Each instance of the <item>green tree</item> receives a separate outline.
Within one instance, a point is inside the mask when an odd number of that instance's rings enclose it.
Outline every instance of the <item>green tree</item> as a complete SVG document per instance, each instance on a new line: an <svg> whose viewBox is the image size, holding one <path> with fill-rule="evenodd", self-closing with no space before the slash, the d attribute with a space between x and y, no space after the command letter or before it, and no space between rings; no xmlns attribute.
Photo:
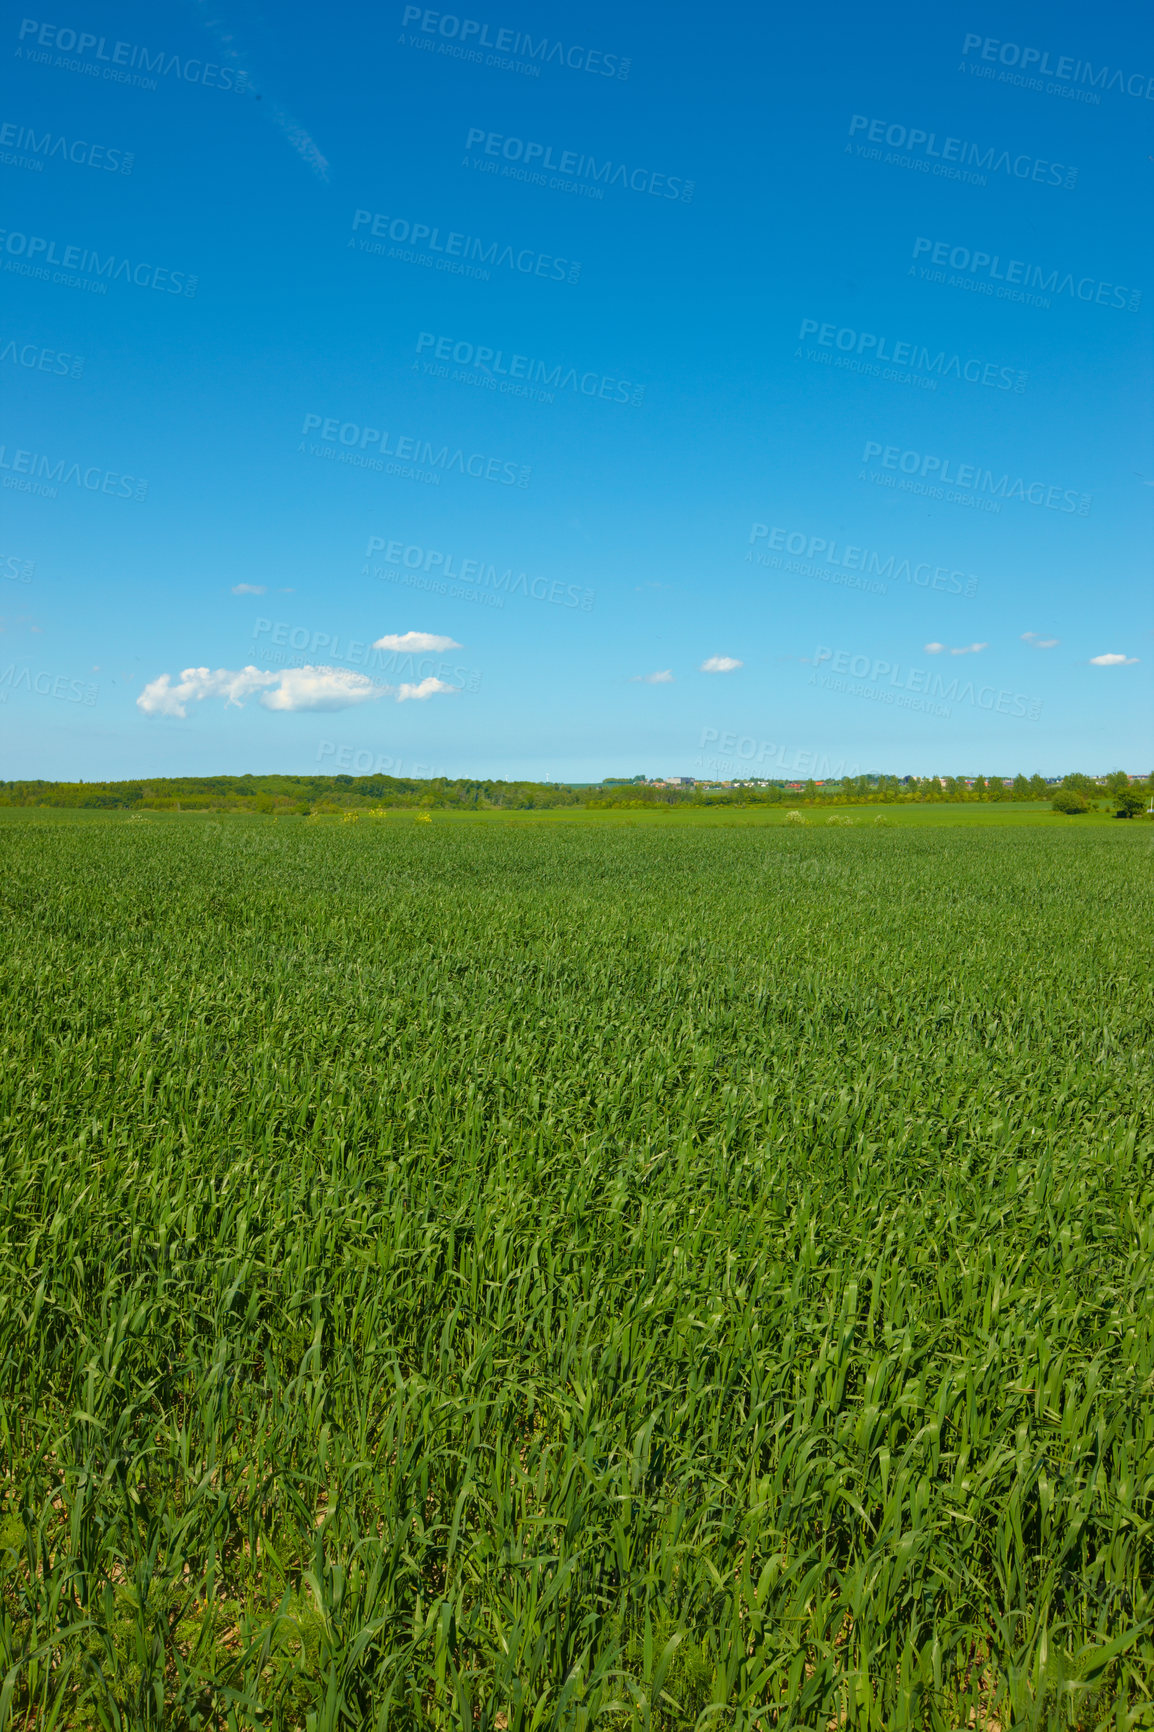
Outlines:
<svg viewBox="0 0 1154 1732"><path fill-rule="evenodd" d="M1143 794L1137 787L1132 788L1128 785L1124 787L1120 787L1113 791L1113 799L1115 807L1115 816L1121 818L1132 818L1144 809L1145 801Z"/></svg>
<svg viewBox="0 0 1154 1732"><path fill-rule="evenodd" d="M1049 788L1040 774L1036 773L1029 780L1029 794L1031 799L1045 799L1049 793Z"/></svg>
<svg viewBox="0 0 1154 1732"><path fill-rule="evenodd" d="M1088 811L1089 805L1085 795L1077 789L1060 787L1051 800L1052 809L1066 815L1080 815Z"/></svg>

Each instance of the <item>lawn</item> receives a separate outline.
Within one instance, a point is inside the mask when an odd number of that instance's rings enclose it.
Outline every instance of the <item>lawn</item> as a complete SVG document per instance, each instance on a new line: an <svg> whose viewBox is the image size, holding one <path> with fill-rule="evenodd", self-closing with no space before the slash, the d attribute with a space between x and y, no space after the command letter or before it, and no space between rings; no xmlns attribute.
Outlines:
<svg viewBox="0 0 1154 1732"><path fill-rule="evenodd" d="M307 819L0 813L0 1027L0 1726L571 1729L1154 1726L1154 979L1150 932L1154 826L1002 806L865 807L789 821L781 812L514 814Z"/></svg>

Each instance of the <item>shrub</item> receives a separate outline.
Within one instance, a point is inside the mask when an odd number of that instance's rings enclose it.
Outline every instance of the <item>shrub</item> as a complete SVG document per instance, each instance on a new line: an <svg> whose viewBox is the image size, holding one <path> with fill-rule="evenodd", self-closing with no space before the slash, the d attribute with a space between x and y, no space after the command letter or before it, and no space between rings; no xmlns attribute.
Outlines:
<svg viewBox="0 0 1154 1732"><path fill-rule="evenodd" d="M1119 818L1131 818L1144 810L1144 795L1137 789L1133 788L1119 789L1114 795L1115 807L1115 816Z"/></svg>

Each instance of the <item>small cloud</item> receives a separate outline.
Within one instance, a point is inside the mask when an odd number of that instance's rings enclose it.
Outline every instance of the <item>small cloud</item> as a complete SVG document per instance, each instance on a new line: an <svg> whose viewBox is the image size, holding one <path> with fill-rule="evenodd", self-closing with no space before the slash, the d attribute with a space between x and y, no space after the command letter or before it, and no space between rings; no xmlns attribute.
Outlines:
<svg viewBox="0 0 1154 1732"><path fill-rule="evenodd" d="M654 684L673 683L674 677L671 670L668 669L631 677L631 683L645 683Z"/></svg>
<svg viewBox="0 0 1154 1732"><path fill-rule="evenodd" d="M1103 653L1103 654L1090 658L1090 665L1108 667L1122 665L1132 665L1140 660L1136 657L1130 657L1117 653Z"/></svg>
<svg viewBox="0 0 1154 1732"><path fill-rule="evenodd" d="M277 593L288 594L296 593L295 587L282 587L278 589Z"/></svg>
<svg viewBox="0 0 1154 1732"><path fill-rule="evenodd" d="M699 671L714 673L727 673L741 668L744 663L740 660L732 657L715 655L708 658L701 664Z"/></svg>
<svg viewBox="0 0 1154 1732"><path fill-rule="evenodd" d="M1061 641L1056 638L1043 638L1033 632L1025 632L1020 635L1022 640L1037 649L1046 649L1057 647Z"/></svg>
<svg viewBox="0 0 1154 1732"><path fill-rule="evenodd" d="M243 583L232 586L231 593L235 595L264 595L267 591L265 586Z"/></svg>
<svg viewBox="0 0 1154 1732"><path fill-rule="evenodd" d="M403 634L387 634L374 641L372 647L405 653L437 652L463 647L454 640L447 636L415 631L410 631Z"/></svg>
<svg viewBox="0 0 1154 1732"><path fill-rule="evenodd" d="M396 691L396 702L403 702L411 699L424 700L434 695L455 693L458 689L434 677L428 677L417 683L402 683Z"/></svg>
<svg viewBox="0 0 1154 1732"><path fill-rule="evenodd" d="M930 642L923 646L924 652L928 654L939 654L944 650L945 646L937 642Z"/></svg>
<svg viewBox="0 0 1154 1732"><path fill-rule="evenodd" d="M975 643L968 646L949 647L937 642L931 642L923 646L924 652L930 654L948 653L952 655L961 655L980 652L989 647L987 643Z"/></svg>

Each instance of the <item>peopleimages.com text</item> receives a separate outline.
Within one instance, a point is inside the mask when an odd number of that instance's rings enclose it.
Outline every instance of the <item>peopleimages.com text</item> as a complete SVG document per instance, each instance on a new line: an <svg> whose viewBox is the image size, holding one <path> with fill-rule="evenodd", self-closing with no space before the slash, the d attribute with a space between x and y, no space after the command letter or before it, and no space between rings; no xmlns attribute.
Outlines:
<svg viewBox="0 0 1154 1732"><path fill-rule="evenodd" d="M951 136L938 137L934 132L860 115L852 115L849 128L850 139L862 132L870 143L908 152L914 160L952 164L978 171L1003 172L1012 178L1073 190L1077 184L1079 170L1075 167L990 145L982 147L971 141Z"/></svg>
<svg viewBox="0 0 1154 1732"><path fill-rule="evenodd" d="M1049 269L1020 260L1008 259L1003 269L1000 255L925 237L916 237L912 255L915 260L924 258L934 266L967 273L1007 285L1016 285L1046 294L1067 294L1080 301L1137 312L1141 303L1142 291L1088 277L1076 278L1072 272Z"/></svg>
<svg viewBox="0 0 1154 1732"><path fill-rule="evenodd" d="M443 242L439 244L440 228L361 209L355 211L352 226L354 233L366 225L374 238L412 247L427 247L429 254L443 254L446 260L461 260L461 269L467 269L471 260L475 267L503 266L524 275L531 275L548 280L575 282L580 278L581 264L525 248L518 249L495 241L485 244L479 238L455 231L447 231ZM475 268L473 273L488 278L486 273Z"/></svg>
<svg viewBox="0 0 1154 1732"><path fill-rule="evenodd" d="M962 54L965 59L976 51L980 60L1008 67L1018 67L1024 72L1034 71L1039 75L1105 90L1114 90L1132 97L1154 100L1154 77L1143 73L1125 73L1104 63L1095 70L1092 63L1068 56L1056 57L1056 65L1050 65L1050 51L968 33L964 39Z"/></svg>
<svg viewBox="0 0 1154 1732"><path fill-rule="evenodd" d="M103 63L106 76L131 81L131 70L174 77L184 82L240 93L247 92L247 73L194 58L182 58L176 54L121 40L113 41L108 52L109 38L24 17L19 27L18 40L45 50L52 49L83 58L91 54L94 62Z"/></svg>
<svg viewBox="0 0 1154 1732"><path fill-rule="evenodd" d="M954 459L867 440L862 453L862 461L868 466L879 458L882 469L936 484L949 485L1004 499L1017 499L1024 503L1085 517L1091 511L1092 496L1060 485L1036 481L1025 482L1024 477L1011 477L1006 472L996 479L992 470L975 463L957 464Z"/></svg>
<svg viewBox="0 0 1154 1732"><path fill-rule="evenodd" d="M495 36L491 39L489 23L442 13L409 3L403 9L402 26L419 23L418 29L425 34L460 43L464 47L484 48L501 55L510 55L530 63L563 65L570 69L621 80L628 79L631 61L617 55L543 37L536 39L514 28L497 27Z"/></svg>

